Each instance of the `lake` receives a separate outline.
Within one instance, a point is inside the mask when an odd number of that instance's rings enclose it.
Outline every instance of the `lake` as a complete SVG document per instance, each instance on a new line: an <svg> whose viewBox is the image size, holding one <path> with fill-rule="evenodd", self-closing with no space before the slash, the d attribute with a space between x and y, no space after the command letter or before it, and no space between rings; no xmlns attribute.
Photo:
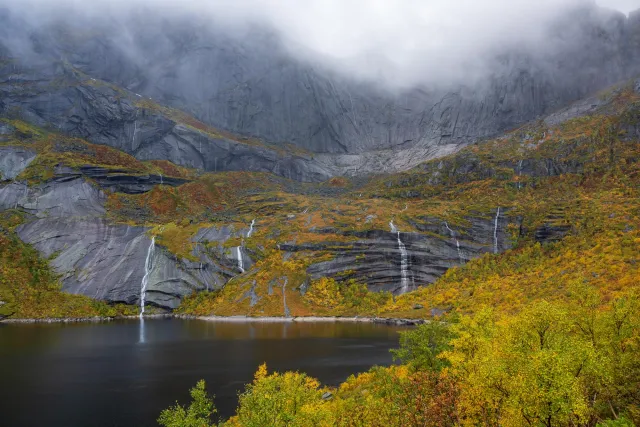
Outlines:
<svg viewBox="0 0 640 427"><path fill-rule="evenodd" d="M344 322L234 322L170 319L155 319L146 321L128 320L98 323L62 324L0 324L0 424L9 427L45 425L49 427L74 427L155 426L160 411L177 401L188 403L188 390L200 379L206 379L208 392L215 395L215 403L221 415L226 418L234 413L237 403L237 395L252 378L258 366L265 361L270 371L297 370L318 378L323 384L337 385L353 373L364 372L374 365L387 365L393 363L388 349L397 347L399 327L366 323Z"/></svg>

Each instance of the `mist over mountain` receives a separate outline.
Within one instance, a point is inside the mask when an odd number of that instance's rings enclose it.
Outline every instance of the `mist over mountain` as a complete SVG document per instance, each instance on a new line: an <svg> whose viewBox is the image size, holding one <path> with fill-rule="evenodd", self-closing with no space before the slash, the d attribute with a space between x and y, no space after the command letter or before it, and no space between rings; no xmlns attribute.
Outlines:
<svg viewBox="0 0 640 427"><path fill-rule="evenodd" d="M405 0L392 7L381 1L365 7L362 2L277 2L247 1L233 2L174 1L92 2L90 9L75 1L31 2L10 2L1 13L0 46L3 58L11 58L1 70L4 97L0 102L0 111L20 116L101 143L123 149L143 159L165 159L210 170L224 168L271 171L304 180L319 180L335 175L404 170L430 158L437 157L544 115L638 72L639 16L602 8L589 1L549 1L435 2L425 5ZM190 142L186 154L165 138L166 131L138 121L144 116L135 98L143 98L184 111L204 123L242 138L257 138L273 146L295 146L312 155L288 162L264 160L266 153L225 153L226 160L213 162ZM96 89L90 85L59 93L60 85L36 90L33 82L58 82L64 74L65 79L97 79L131 91L132 105L115 114L112 107L87 101ZM77 110L83 98L91 107ZM28 84L31 91L16 90Z"/></svg>

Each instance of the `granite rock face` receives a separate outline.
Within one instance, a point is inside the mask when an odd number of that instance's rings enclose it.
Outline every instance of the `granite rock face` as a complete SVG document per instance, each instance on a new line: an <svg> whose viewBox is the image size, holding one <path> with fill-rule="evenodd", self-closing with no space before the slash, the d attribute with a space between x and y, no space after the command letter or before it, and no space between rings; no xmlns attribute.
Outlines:
<svg viewBox="0 0 640 427"><path fill-rule="evenodd" d="M0 57L12 58L0 67L0 114L14 113L32 122L51 125L63 131L127 151L141 159L167 159L181 165L214 170L260 170L304 181L318 181L337 174L363 174L407 169L427 159L448 154L469 143L490 136L559 109L602 88L640 72L640 57L637 38L640 28L638 13L627 16L587 5L560 19L541 52L507 52L495 59L494 71L482 87L416 88L394 93L336 75L319 65L294 59L269 30L257 28L242 34L190 17L167 19L151 11L128 17L123 25L130 37L122 38L122 26L82 21L36 26L19 11L9 10L0 15ZM151 99L193 114L198 120L242 137L215 137L176 122L165 115L141 107ZM292 144L311 154L284 155L276 147L289 149L283 143ZM244 143L243 137L256 137L270 144L258 145ZM31 53L15 59L16 46ZM92 37L82 36L90 24ZM112 82L124 89L114 89Z"/></svg>
<svg viewBox="0 0 640 427"><path fill-rule="evenodd" d="M142 279L145 273L146 258L151 244L147 228L112 224L101 218L90 218L46 217L18 227L18 234L23 241L33 245L45 257L53 257L51 264L57 273L62 274L63 291L88 296L113 303L139 304ZM234 259L224 259L224 252L212 257L211 252L197 248L193 252L198 256L199 262L178 258L157 244L153 253L146 295L146 303L168 309L176 308L182 298L198 291L219 289L232 277L238 273Z"/></svg>
<svg viewBox="0 0 640 427"><path fill-rule="evenodd" d="M241 139L232 139L180 123L162 113L156 104L143 104L148 101L122 89L117 89L104 82L87 78L68 66L51 63L35 68L18 68L13 64L7 65L0 62L0 115L16 117L43 127L53 127L66 134L83 138L91 142L110 146L133 155L140 160L168 160L178 165L212 171L250 171L269 172L295 180L316 182L327 179L335 173L330 167L319 163L309 156L295 155L264 145ZM30 90L23 90L27 84Z"/></svg>
<svg viewBox="0 0 640 427"><path fill-rule="evenodd" d="M418 232L400 232L400 240L406 248L408 256L409 290L432 283L450 268L459 266L486 253L503 252L511 247L511 241L506 229L509 224L519 224L518 219L501 212L496 223L496 218L467 218L471 225L467 228L449 228L446 223L429 218L425 218L412 224L418 231L431 233L426 235ZM358 238L355 242L327 242L308 244L284 244L279 247L285 251L327 251L335 255L333 260L313 264L307 269L312 279L328 276L343 280L354 279L367 284L371 290L377 291L384 290L397 294L401 292L401 266L402 260L397 234L379 230L372 230L367 232L347 233Z"/></svg>
<svg viewBox="0 0 640 427"><path fill-rule="evenodd" d="M27 213L33 220L17 228L18 236L25 242L31 244L46 258L50 258L53 269L62 276L63 290L114 303L139 304L142 279L145 273L145 264L151 241L146 228L111 223L106 219L104 206L105 194L101 189L88 183L81 177L63 174L40 186L30 187L23 183L13 182L0 186L0 210L17 209ZM146 303L168 309L176 308L183 297L199 291L220 289L232 276L239 274L236 257L221 246L224 241L237 234L230 230L203 229L197 236L192 254L197 261L178 258L159 245L155 248L146 296ZM252 263L247 254L245 261L248 268Z"/></svg>
<svg viewBox="0 0 640 427"><path fill-rule="evenodd" d="M82 166L77 169L73 169L65 166L56 166L54 173L55 181L61 181L72 180L78 178L89 178L103 189L114 192L118 192L130 194L140 194L151 190L155 185L179 186L190 181L185 179L170 177L164 177L160 175L147 175L133 174L129 171L124 169L110 169L94 166Z"/></svg>
<svg viewBox="0 0 640 427"><path fill-rule="evenodd" d="M141 160L165 159L182 166L210 171L265 171L297 181L320 182L336 175L360 175L405 170L431 158L442 157L468 144L553 112L545 121L549 127L598 110L604 102L597 96L569 105L599 89L640 72L640 13L625 16L588 6L561 23L545 52L508 52L496 60L495 72L482 87L418 88L392 92L336 75L319 65L294 59L269 30L255 29L242 36L192 20L165 19L154 14L129 18L126 41L107 21L97 26L71 17L55 24L36 25L19 11L0 9L0 116L11 117L119 149ZM146 258L151 246L149 229L108 222L104 205L107 191L140 194L159 184L179 186L187 180L88 166L75 169L57 166L50 181L33 187L14 181L35 157L35 153L23 147L1 146L0 151L0 210L18 209L28 214L29 222L16 229L20 238L36 247L62 277L63 290L111 302L139 303ZM330 252L333 260L312 264L307 271L313 280L324 276L365 281L371 289L400 293L403 259L398 238L404 247L410 287L432 284L443 272L488 252L502 252L512 246L506 229L520 220L496 209L492 216L466 218L468 226L460 227L430 218L412 218L412 230L351 232L332 229L326 233L344 233L354 238L352 242L280 243L281 251ZM175 308L183 297L197 291L220 289L233 277L253 267L252 255L244 244L232 249L223 244L231 238L247 237L247 231L223 227L204 227L192 238L193 251L183 260L156 243L147 291L147 303L168 309ZM561 159L529 159L488 166L470 153L422 166L422 171L389 188L415 187L419 184L461 183L493 177L506 167L518 175L545 176L582 172L582 164ZM571 229L558 218L549 218L549 222L534 232L538 242L558 241ZM17 129L0 121L0 142L6 142ZM635 118L627 130L627 136L640 135ZM245 295L255 305L257 297L252 286Z"/></svg>
<svg viewBox="0 0 640 427"><path fill-rule="evenodd" d="M39 218L52 217L65 217L69 218L78 217L99 217L105 214L104 206L105 196L101 190L80 179L61 182L51 181L35 187L30 187L23 183L14 182L0 187L0 209L20 209Z"/></svg>
<svg viewBox="0 0 640 427"><path fill-rule="evenodd" d="M30 150L17 147L0 147L0 181L13 180L35 159L36 153Z"/></svg>

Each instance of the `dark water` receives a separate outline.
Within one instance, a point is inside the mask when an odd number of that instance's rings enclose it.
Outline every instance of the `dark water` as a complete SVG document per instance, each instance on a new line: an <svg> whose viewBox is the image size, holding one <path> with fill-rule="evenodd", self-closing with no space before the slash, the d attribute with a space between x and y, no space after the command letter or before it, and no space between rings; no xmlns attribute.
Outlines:
<svg viewBox="0 0 640 427"><path fill-rule="evenodd" d="M399 328L363 323L238 323L167 319L145 321L142 329L139 321L123 321L94 324L0 325L0 423L3 427L26 426L70 427L153 426L160 411L177 400L185 404L188 400L188 390L199 379L206 379L209 392L216 395L215 402L222 416L227 417L234 412L237 402L237 394L252 377L259 364L266 362L270 371L299 370L318 378L325 384L338 384L351 374L367 370L373 365L391 364L389 349L397 346Z"/></svg>

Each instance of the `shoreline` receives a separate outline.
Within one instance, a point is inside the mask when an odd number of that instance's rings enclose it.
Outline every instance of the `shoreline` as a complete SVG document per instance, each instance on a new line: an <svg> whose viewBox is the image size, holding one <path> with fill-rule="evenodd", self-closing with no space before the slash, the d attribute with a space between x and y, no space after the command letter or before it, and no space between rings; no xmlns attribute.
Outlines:
<svg viewBox="0 0 640 427"><path fill-rule="evenodd" d="M141 318L137 316L101 317L97 316L96 317L76 318L7 318L0 321L0 325L4 323L9 324L27 324L46 323L50 324L57 323L98 323L122 320L133 320ZM144 320L160 319L167 318L173 318L177 316L171 314L157 314L153 315L144 316Z"/></svg>
<svg viewBox="0 0 640 427"><path fill-rule="evenodd" d="M212 322L260 323L316 323L339 322L384 324L395 326L413 326L428 323L428 319L387 318L381 317L326 317L318 316L296 317L264 317L234 316L199 316L175 314L157 314L153 315L144 316L143 320L168 319L197 320ZM123 316L119 317L105 317L71 318L11 319L11 318L0 320L0 324L35 324L42 323L46 324L63 323L98 323L122 320L133 320L140 319L139 316Z"/></svg>
<svg viewBox="0 0 640 427"><path fill-rule="evenodd" d="M181 318L195 319L212 322L236 322L241 323L245 322L249 323L253 322L294 323L315 323L338 322L361 323L369 323L393 325L400 325L412 326L427 323L428 319L387 318L379 317L341 317L335 316L331 317L321 316L289 317L260 317L238 316L185 316Z"/></svg>

